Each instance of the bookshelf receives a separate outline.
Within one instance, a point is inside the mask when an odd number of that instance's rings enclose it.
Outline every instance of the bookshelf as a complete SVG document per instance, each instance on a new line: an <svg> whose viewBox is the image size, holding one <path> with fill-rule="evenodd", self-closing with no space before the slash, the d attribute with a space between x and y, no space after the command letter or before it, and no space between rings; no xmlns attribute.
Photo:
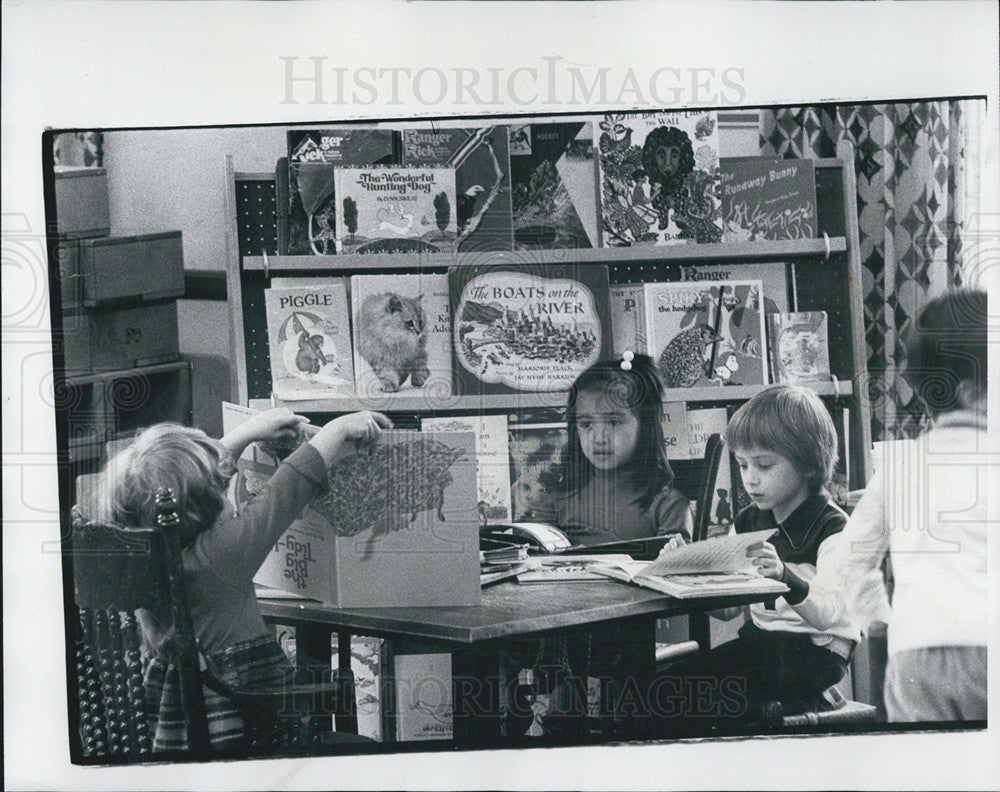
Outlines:
<svg viewBox="0 0 1000 792"><path fill-rule="evenodd" d="M717 244L435 254L388 254L313 256L277 256L277 194L274 173L241 173L234 170L231 157L227 158L227 271L234 394L242 404L264 408L276 403L271 396L264 293L272 276L315 276L324 272L339 278L372 271L395 273L446 272L448 266L485 263L554 264L606 264L611 284L665 280L663 268L683 262L697 264L783 261L789 275L791 308L799 311L822 310L827 312L832 381L813 386L821 397L848 409L850 481L853 489L865 485L870 467L870 419L856 202L853 149L846 141L838 146L838 157L815 160L819 237L799 240ZM563 406L564 392L503 395L408 396L395 394L371 398L342 398L284 403L299 412L327 415L367 408L411 416L505 411ZM681 401L698 406L729 405L747 400L765 386L735 386L670 390L667 401Z"/></svg>

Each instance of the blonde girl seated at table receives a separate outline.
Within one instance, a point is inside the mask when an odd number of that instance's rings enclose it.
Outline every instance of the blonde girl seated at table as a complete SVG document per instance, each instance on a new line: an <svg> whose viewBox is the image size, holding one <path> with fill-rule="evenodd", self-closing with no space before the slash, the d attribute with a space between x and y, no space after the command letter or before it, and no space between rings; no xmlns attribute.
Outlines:
<svg viewBox="0 0 1000 792"><path fill-rule="evenodd" d="M155 525L155 493L158 487L171 487L178 504L184 585L196 639L207 662L230 683L241 687L287 682L291 668L261 616L252 579L273 546L309 500L326 490L329 468L355 449L357 443L371 443L392 422L380 413L360 412L336 418L289 455L280 465L261 492L236 515L226 499L226 489L236 469L234 462L250 443L258 441L286 442L297 437L304 419L281 407L252 417L217 442L202 431L171 423L157 424L140 433L133 444L109 461L92 504L83 504L84 517L125 526ZM188 743L180 697L178 672L172 661L172 631L166 615L144 610L137 612L145 645L144 682L154 751L184 750ZM246 724L240 712L213 691L204 688L212 749L240 749L246 746Z"/></svg>

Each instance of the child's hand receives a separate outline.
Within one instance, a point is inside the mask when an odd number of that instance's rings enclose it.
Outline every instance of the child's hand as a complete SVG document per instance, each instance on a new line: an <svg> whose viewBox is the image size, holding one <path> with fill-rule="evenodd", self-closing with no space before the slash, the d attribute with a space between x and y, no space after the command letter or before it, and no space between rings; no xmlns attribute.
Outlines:
<svg viewBox="0 0 1000 792"><path fill-rule="evenodd" d="M298 435L301 424L309 423L308 419L303 416L298 415L286 408L280 406L254 416L239 427L244 429L251 442L261 441L282 442L293 441Z"/></svg>
<svg viewBox="0 0 1000 792"><path fill-rule="evenodd" d="M659 551L658 558L675 549L684 545L685 543L681 537L677 535L672 535Z"/></svg>
<svg viewBox="0 0 1000 792"><path fill-rule="evenodd" d="M281 443L290 443L295 440L300 430L300 425L309 422L307 418L295 414L286 408L276 408L254 416L236 427L219 441L226 447L234 458L238 458L249 444L260 441L267 441Z"/></svg>
<svg viewBox="0 0 1000 792"><path fill-rule="evenodd" d="M784 572L784 564L778 556L777 552L773 545L768 542L760 542L748 547L746 553L753 561L754 565L762 576L778 580L782 579Z"/></svg>
<svg viewBox="0 0 1000 792"><path fill-rule="evenodd" d="M328 466L360 446L374 442L384 429L392 428L392 421L381 413L370 411L363 411L341 416L328 423L309 441L321 455Z"/></svg>

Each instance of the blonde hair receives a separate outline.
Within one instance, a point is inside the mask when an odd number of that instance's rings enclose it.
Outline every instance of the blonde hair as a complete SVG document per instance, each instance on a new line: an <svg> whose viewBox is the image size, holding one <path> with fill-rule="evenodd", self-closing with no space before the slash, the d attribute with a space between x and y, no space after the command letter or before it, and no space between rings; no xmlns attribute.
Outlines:
<svg viewBox="0 0 1000 792"><path fill-rule="evenodd" d="M180 538L182 546L190 543L195 536L213 523L225 506L225 492L236 467L227 449L218 441L208 437L203 431L173 423L161 423L148 428L138 435L133 444L109 460L101 479L91 511L97 519L128 527L153 526L156 518L155 495L159 487L170 487L178 504L178 513L181 519Z"/></svg>
<svg viewBox="0 0 1000 792"><path fill-rule="evenodd" d="M830 483L837 458L837 435L831 416L815 392L801 386L775 385L764 390L740 407L729 422L726 435L726 442L730 449L748 449L756 446L781 455L790 461L807 481L811 491L816 492Z"/></svg>

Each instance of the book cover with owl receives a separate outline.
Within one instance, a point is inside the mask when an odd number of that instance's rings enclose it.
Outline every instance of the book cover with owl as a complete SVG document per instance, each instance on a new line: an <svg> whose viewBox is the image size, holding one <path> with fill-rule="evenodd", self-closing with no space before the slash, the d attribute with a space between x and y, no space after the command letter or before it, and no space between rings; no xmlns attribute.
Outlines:
<svg viewBox="0 0 1000 792"><path fill-rule="evenodd" d="M509 251L512 247L510 162L506 127L496 125L476 128L447 128L407 129L402 131L402 165L410 167L447 167L455 170L455 207L458 251Z"/></svg>
<svg viewBox="0 0 1000 792"><path fill-rule="evenodd" d="M720 242L722 238L721 205L719 197L719 153L717 113L713 110L606 114L594 130L599 163L602 245L606 247Z"/></svg>
<svg viewBox="0 0 1000 792"><path fill-rule="evenodd" d="M421 426L423 432L444 431L472 431L476 439L476 455L478 502L477 507L480 525L511 522L511 485L509 461L508 426L506 414L443 417L424 417Z"/></svg>
<svg viewBox="0 0 1000 792"><path fill-rule="evenodd" d="M595 184L597 176L592 122L580 119L528 123L511 126L509 131L512 190L512 208L515 249L565 249L594 248L599 246L597 199Z"/></svg>
<svg viewBox="0 0 1000 792"><path fill-rule="evenodd" d="M362 399L392 394L424 396L432 407L434 399L450 397L452 391L451 316L449 312L448 283L447 274L384 274L353 275L350 279L354 342L355 383L357 396Z"/></svg>
<svg viewBox="0 0 1000 792"><path fill-rule="evenodd" d="M279 234L285 244L278 252L299 255L322 255L335 253L335 173L338 168L350 166L389 165L399 163L399 133L389 130L344 127L313 130L290 130L287 134L288 150L287 171L287 188L278 191L287 202L287 220L279 223ZM284 220L285 214L279 208L279 219Z"/></svg>
<svg viewBox="0 0 1000 792"><path fill-rule="evenodd" d="M454 168L380 166L371 168L337 168L334 173L335 207L336 215L335 238L337 253L396 253L449 252L457 249L458 229L456 217L456 185Z"/></svg>
<svg viewBox="0 0 1000 792"><path fill-rule="evenodd" d="M322 284L313 280L307 285L265 289L264 293L271 369L272 392L280 399L292 401L354 395L354 366L346 285L342 279L327 279Z"/></svg>
<svg viewBox="0 0 1000 792"><path fill-rule="evenodd" d="M812 311L768 315L773 380L777 383L797 384L830 381L831 377L828 342L827 313L823 311Z"/></svg>
<svg viewBox="0 0 1000 792"><path fill-rule="evenodd" d="M456 385L462 393L487 393L548 392L567 390L579 374L594 363L612 354L609 302L608 273L605 265L579 264L533 266L512 264L452 267L448 273L454 327L453 340Z"/></svg>
<svg viewBox="0 0 1000 792"><path fill-rule="evenodd" d="M724 230L723 241L735 243L758 240L781 240L813 238L817 235L815 165L811 159L773 159L758 157L737 157L720 159L721 208Z"/></svg>
<svg viewBox="0 0 1000 792"><path fill-rule="evenodd" d="M762 285L760 280L731 281L711 283L691 282L645 283L647 351L656 363L668 389L717 386L758 385L767 383Z"/></svg>

